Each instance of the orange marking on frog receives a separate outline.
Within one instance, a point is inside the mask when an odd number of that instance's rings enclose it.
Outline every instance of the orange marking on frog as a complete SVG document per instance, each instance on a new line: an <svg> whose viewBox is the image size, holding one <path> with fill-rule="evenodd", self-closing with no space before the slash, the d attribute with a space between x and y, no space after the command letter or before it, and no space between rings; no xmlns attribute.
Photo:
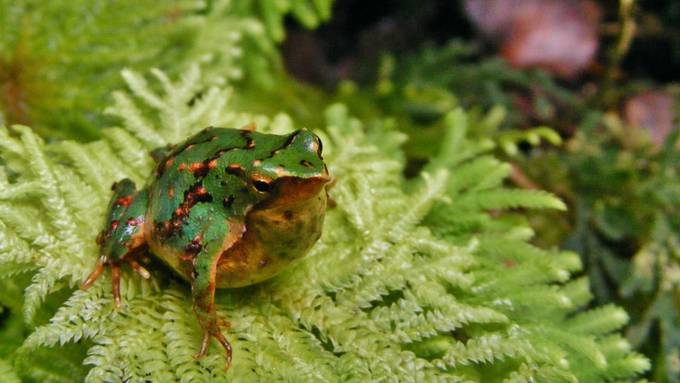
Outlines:
<svg viewBox="0 0 680 383"><path fill-rule="evenodd" d="M132 200L132 196L126 196L124 197L118 198L115 203L116 205L120 206L127 207L131 204Z"/></svg>
<svg viewBox="0 0 680 383"><path fill-rule="evenodd" d="M191 173L195 173L200 171L204 169L206 165L200 162L196 162L189 165L189 170Z"/></svg>

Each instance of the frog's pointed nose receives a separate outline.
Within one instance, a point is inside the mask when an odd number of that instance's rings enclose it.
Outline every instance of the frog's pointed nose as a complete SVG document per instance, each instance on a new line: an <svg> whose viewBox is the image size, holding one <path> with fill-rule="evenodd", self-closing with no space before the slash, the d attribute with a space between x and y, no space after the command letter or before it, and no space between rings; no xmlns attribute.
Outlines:
<svg viewBox="0 0 680 383"><path fill-rule="evenodd" d="M312 196L317 194L331 181L331 177L327 174L312 177L302 180L298 186L299 190L298 194L302 197L307 197Z"/></svg>

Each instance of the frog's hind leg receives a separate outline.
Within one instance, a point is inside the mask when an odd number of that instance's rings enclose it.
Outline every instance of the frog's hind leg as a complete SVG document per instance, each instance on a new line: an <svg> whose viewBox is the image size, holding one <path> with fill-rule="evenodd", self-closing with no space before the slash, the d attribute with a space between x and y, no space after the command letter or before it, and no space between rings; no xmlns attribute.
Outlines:
<svg viewBox="0 0 680 383"><path fill-rule="evenodd" d="M97 236L97 243L100 247L100 255L93 270L81 285L81 289L86 289L95 282L107 266L111 268L112 284L112 291L116 307L121 307L120 286L120 266L123 262L127 263L139 274L147 280L151 274L137 262L137 258L147 251L143 235L144 214L147 206L146 190L137 191L133 182L125 179L113 185L114 194L110 202L105 229Z"/></svg>
<svg viewBox="0 0 680 383"><path fill-rule="evenodd" d="M200 348L194 358L201 358L206 354L209 348L211 338L215 338L226 351L226 368L230 368L232 357L232 346L221 332L221 328L230 326L227 321L218 318L215 306L215 297L217 266L224 251L232 247L242 236L244 232L244 224L231 222L220 228L220 225L211 226L212 230L205 233L204 244L193 260L194 268L194 277L192 281L192 287L193 309L203 332L203 336Z"/></svg>

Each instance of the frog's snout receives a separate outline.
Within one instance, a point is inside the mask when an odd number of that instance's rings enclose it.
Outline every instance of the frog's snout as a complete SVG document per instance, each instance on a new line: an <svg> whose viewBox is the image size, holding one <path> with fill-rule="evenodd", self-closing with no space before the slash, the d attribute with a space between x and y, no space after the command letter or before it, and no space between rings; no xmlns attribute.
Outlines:
<svg viewBox="0 0 680 383"><path fill-rule="evenodd" d="M310 198L319 194L326 185L331 181L331 177L326 173L319 176L302 179L297 179L283 186L286 187L290 187L294 189L297 195L298 199L305 199Z"/></svg>

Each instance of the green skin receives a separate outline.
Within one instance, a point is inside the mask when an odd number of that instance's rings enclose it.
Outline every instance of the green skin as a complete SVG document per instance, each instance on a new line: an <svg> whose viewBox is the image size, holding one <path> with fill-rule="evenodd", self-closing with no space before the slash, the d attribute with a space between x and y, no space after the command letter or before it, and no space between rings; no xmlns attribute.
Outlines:
<svg viewBox="0 0 680 383"><path fill-rule="evenodd" d="M321 155L322 148L320 139L309 131L301 130L288 135L273 135L238 129L208 128L179 145L153 151L157 167L146 188L137 191L134 183L127 179L115 183L105 227L97 239L101 252L96 267L83 284L83 288L91 286L106 266L111 267L113 292L116 306L120 307L119 279L121 263L127 263L145 279L151 275L138 261L150 252L165 263L184 279L191 283L193 307L205 335L197 358L206 354L211 336L215 337L227 351L227 368L231 362L231 347L219 328L229 324L217 318L214 303L215 289L245 286L270 278L306 253L320 236L327 199L325 187L330 179Z"/></svg>

